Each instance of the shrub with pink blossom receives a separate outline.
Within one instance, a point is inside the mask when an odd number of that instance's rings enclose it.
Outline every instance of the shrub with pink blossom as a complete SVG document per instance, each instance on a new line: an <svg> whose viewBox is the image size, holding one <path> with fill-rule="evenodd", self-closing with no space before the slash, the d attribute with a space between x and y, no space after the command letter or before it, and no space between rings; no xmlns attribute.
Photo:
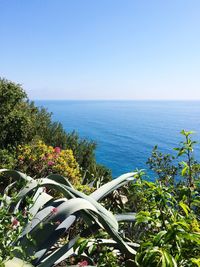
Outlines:
<svg viewBox="0 0 200 267"><path fill-rule="evenodd" d="M27 211L27 207L29 207L33 205L31 198L27 198L24 203L25 206L23 210L13 209L13 207L16 203L18 201L18 197L16 192L12 192L12 194L0 194L0 266L11 266L15 266L11 259L19 252L25 260L29 261L32 259L24 253L19 243L19 238L28 222L30 222L32 217L29 211ZM28 265L22 265L25 266L30 266Z"/></svg>
<svg viewBox="0 0 200 267"><path fill-rule="evenodd" d="M80 173L79 166L73 154L72 150L69 149L63 150L59 147L47 146L44 142L40 141L36 141L31 144L22 145L18 146L17 153L17 169L32 176L36 178L49 175L50 174L59 174L67 177L72 184L77 185L80 183Z"/></svg>

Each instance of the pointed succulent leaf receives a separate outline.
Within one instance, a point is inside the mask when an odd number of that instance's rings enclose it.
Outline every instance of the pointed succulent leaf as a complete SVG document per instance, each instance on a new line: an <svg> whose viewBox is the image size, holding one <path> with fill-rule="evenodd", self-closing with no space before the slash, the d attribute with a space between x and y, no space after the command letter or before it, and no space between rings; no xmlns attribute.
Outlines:
<svg viewBox="0 0 200 267"><path fill-rule="evenodd" d="M127 183L131 180L133 180L135 175L139 173L137 172L131 172L133 173L128 173L124 174L113 180L105 184L95 191L89 196L93 197L95 200L99 201L118 188L123 184L124 186L124 182Z"/></svg>
<svg viewBox="0 0 200 267"><path fill-rule="evenodd" d="M116 214L115 217L118 222L123 221L127 221L134 222L136 219L136 213L126 213L124 214Z"/></svg>

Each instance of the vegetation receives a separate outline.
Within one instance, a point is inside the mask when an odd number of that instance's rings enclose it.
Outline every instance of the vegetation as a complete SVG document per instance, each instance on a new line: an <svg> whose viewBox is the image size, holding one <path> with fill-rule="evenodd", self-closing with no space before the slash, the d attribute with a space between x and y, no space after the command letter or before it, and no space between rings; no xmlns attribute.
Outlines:
<svg viewBox="0 0 200 267"><path fill-rule="evenodd" d="M95 154L96 144L92 141L80 138L76 132L66 133L60 123L52 121L51 114L46 109L42 108L36 107L34 103L29 100L21 85L9 81L5 79L0 79L0 122L1 120L0 129L0 166L11 169L20 169L21 165L16 157L17 153L17 147L25 145L29 145L31 146L41 140L46 146L58 147L64 150L72 150L76 161L79 165L79 169L84 179L83 183L88 183L93 181L95 177L103 179L107 181L111 179L111 172L106 168L96 163ZM67 174L61 173L61 174L65 175Z"/></svg>
<svg viewBox="0 0 200 267"><path fill-rule="evenodd" d="M2 261L8 258L16 257L31 261L33 265L42 267L55 265L71 256L77 256L77 261L85 260L94 266L94 260L90 257L82 253L89 243L84 240L94 234L99 232L99 240L100 246L109 245L114 246L124 259L132 257L136 254L135 244L125 242L118 232L118 224L119 216L115 216L109 211L102 206L99 202L117 188L133 180L135 173L126 174L106 184L98 189L88 196L74 189L67 179L58 175L49 175L48 177L34 180L19 172L1 170L1 179L11 179L12 183L3 190L1 201L1 212L2 212L0 233L1 243L1 252L0 256ZM55 199L50 195L46 193L46 189L52 189L57 190L63 194L64 198L59 199ZM78 223L78 231L71 231L71 228ZM90 247L96 245L96 240L90 240ZM5 240L5 233L9 228L8 239ZM16 182L18 182L18 186L23 185L17 192ZM125 221L127 215L121 215ZM109 255L114 260L114 255ZM100 236L104 236L104 239L100 239ZM109 235L112 239L108 240Z"/></svg>
<svg viewBox="0 0 200 267"><path fill-rule="evenodd" d="M181 142L180 147L174 149L178 152L178 158L183 156L183 160L173 165L175 158L169 155L164 155L155 148L153 151L152 156L148 161L150 168L154 170L158 176L158 180L154 183L140 180L135 185L135 191L140 191L140 198L143 206L137 214L135 227L140 229L140 246L136 258L137 266L200 266L200 216L199 209L200 199L199 170L200 164L194 159L193 150L194 143L191 139L192 132L181 131L186 141Z"/></svg>
<svg viewBox="0 0 200 267"><path fill-rule="evenodd" d="M111 180L111 173L107 168L96 163L94 152L96 147L95 143L79 138L78 134L74 132L69 134L64 131L62 125L51 120L51 114L42 108L37 108L27 97L21 86L1 78L0 83L0 168L15 169L19 171L0 170L0 266L18 266L24 261L33 265L41 267L57 266L63 263L68 266L78 264L77 266L120 267L124 266L153 267L200 267L200 164L194 157L194 148L196 144L191 137L193 132L182 131L183 141L175 149L173 155L161 153L156 145L146 165L155 173L154 182L150 182L146 173L139 171L123 175L115 180Z"/></svg>
<svg viewBox="0 0 200 267"><path fill-rule="evenodd" d="M4 238L5 229L12 229L9 242L13 250L6 249L8 244L4 242L6 254L1 259L10 258L14 256L30 262L35 266L51 266L58 264L64 260L68 266L80 263L79 266L132 266L192 267L199 266L200 252L200 211L199 206L200 202L199 171L199 165L193 155L193 147L195 143L191 139L191 132L182 131L185 141L177 148L178 156L184 159L178 162L176 158L160 153L157 148L153 151L152 156L147 162L159 177L154 183L143 179L144 172L127 174L109 182L88 195L77 190L63 177L55 174L39 179L33 179L15 171L2 171L1 179L10 181L9 186L2 189L1 206L2 217L1 226L1 239ZM51 195L51 189L56 190L63 196L60 200ZM14 180L26 181L22 189L16 186ZM15 223L13 230L13 220L3 218L14 218L21 223ZM28 217L21 216L25 206L27 208L26 213ZM15 192L14 196L10 197L10 192ZM4 209L4 204L9 205ZM117 210L121 214L116 214ZM15 190L11 191L14 186Z"/></svg>
<svg viewBox="0 0 200 267"><path fill-rule="evenodd" d="M48 146L41 141L38 141L33 143L25 145L21 145L17 147L16 159L17 159L16 163L19 170L25 173L29 173L34 178L44 177L50 174L54 173L58 173L68 178L71 183L75 185L80 183L80 175L79 166L75 159L73 155L73 151L68 149L63 150L58 147L53 148L52 146Z"/></svg>

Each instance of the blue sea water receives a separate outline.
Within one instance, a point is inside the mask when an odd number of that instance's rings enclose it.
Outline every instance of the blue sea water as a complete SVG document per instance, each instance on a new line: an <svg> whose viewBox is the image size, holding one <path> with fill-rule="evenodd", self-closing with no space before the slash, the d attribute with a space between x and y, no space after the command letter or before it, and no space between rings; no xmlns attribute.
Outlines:
<svg viewBox="0 0 200 267"><path fill-rule="evenodd" d="M59 101L41 100L35 101L38 106L43 106L53 113L53 119L62 123L66 131L70 132L74 130L78 132L81 136L96 141L98 145L96 152L96 157L98 162L105 165L111 169L114 177L126 172L132 171L136 169L147 169L146 162L155 144L165 153L174 153L173 148L177 146L182 139L180 132L182 129L195 131L194 139L200 142L200 101L65 101L67 100ZM196 157L200 156L199 145L196 145Z"/></svg>

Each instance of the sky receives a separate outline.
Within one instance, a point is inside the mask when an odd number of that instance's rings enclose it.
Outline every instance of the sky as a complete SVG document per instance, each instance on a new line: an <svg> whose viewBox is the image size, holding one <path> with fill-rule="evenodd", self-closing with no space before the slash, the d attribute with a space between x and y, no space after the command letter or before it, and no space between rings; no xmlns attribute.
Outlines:
<svg viewBox="0 0 200 267"><path fill-rule="evenodd" d="M133 100L167 99L178 100L200 99L200 0L194 0L55 0L0 0L0 40L0 77L22 84L30 99L70 99L91 100L96 99L105 100Z"/></svg>

